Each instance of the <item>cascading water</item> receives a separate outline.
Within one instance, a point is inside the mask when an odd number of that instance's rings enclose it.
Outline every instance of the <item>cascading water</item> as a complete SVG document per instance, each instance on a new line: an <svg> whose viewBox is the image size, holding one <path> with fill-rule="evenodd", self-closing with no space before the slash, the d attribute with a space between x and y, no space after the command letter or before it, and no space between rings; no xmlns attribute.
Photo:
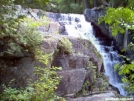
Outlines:
<svg viewBox="0 0 134 101"><path fill-rule="evenodd" d="M120 63L120 56L119 58L118 53L115 48L113 44L113 41L105 39L104 40L102 36L100 39L95 37L96 32L97 33L94 29L94 25L93 27L90 22L85 21L85 19L84 15L76 14L57 14L49 13L47 16L54 19L59 22L59 23L65 27L66 31L67 32L69 36L76 37L80 37L91 41L97 49L98 51L101 55L103 59L103 62L105 71L105 75L109 77L109 82L112 86L117 87L121 95L125 96L126 94L125 90L124 89L121 85L121 81L119 77L115 71L114 70L114 66L116 63ZM110 43L106 45L104 45L102 44L106 42Z"/></svg>

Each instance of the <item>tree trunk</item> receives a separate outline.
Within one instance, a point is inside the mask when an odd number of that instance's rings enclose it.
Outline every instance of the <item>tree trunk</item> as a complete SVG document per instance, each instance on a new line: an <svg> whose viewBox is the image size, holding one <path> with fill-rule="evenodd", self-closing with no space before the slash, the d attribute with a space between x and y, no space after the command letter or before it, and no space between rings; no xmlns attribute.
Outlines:
<svg viewBox="0 0 134 101"><path fill-rule="evenodd" d="M128 40L127 41L128 37L128 28L126 28L124 36L123 47L125 50L127 48Z"/></svg>
<svg viewBox="0 0 134 101"><path fill-rule="evenodd" d="M101 1L104 6L108 6L109 5L105 0L101 0Z"/></svg>
<svg viewBox="0 0 134 101"><path fill-rule="evenodd" d="M81 4L81 0L78 0L79 6Z"/></svg>
<svg viewBox="0 0 134 101"><path fill-rule="evenodd" d="M89 7L88 6L87 0L84 0L84 3L85 9Z"/></svg>
<svg viewBox="0 0 134 101"><path fill-rule="evenodd" d="M76 0L74 0L75 5L76 4Z"/></svg>
<svg viewBox="0 0 134 101"><path fill-rule="evenodd" d="M94 0L94 7L97 7L98 5L98 0Z"/></svg>

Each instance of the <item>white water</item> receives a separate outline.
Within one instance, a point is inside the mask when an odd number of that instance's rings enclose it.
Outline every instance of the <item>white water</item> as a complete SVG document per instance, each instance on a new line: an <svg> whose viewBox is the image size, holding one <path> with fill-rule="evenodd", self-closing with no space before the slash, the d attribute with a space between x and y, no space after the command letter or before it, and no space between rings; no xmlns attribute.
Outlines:
<svg viewBox="0 0 134 101"><path fill-rule="evenodd" d="M118 88L119 91L121 95L125 96L126 94L125 90L123 88L120 83L120 80L117 74L117 73L114 72L114 66L116 63L120 63L119 57L117 51L114 51L113 47L114 47L111 43L111 46L106 46L100 45L100 43L97 38L96 39L94 35L93 34L93 29L90 23L90 22L85 21L84 15L72 14L63 14L57 19L60 23L64 23L66 30L67 31L69 36L76 37L80 37L91 41L97 49L98 51L101 55L103 59L103 62L105 71L105 75L109 77L109 83L113 86L117 88ZM79 19L79 22L74 21L77 19ZM54 15L51 15L51 17L55 18Z"/></svg>

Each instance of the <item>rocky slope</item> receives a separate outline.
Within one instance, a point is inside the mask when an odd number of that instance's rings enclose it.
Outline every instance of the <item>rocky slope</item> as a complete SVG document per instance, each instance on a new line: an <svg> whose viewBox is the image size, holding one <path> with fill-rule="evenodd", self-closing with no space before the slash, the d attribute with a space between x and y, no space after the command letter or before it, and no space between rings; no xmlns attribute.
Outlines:
<svg viewBox="0 0 134 101"><path fill-rule="evenodd" d="M104 91L111 90L111 88L108 82L108 77L105 77L103 73L104 73L104 70L102 60L99 54L96 50L94 46L87 40L86 40L79 38L73 38L66 35L62 35L58 34L60 30L61 27L59 23L52 20L48 26L41 26L39 30L44 34L44 40L41 45L41 48L44 53L48 54L52 54L50 58L49 63L47 66L51 67L52 66L62 67L62 71L57 71L57 75L62 76L62 78L59 85L57 90L56 91L58 95L63 96L73 97L80 96L85 96L90 94L97 93ZM1 62L0 67L0 88L4 83L7 84L11 79L15 78L16 80L13 85L17 87L24 86L27 82L29 78L34 77L34 67L37 62L27 55L15 55L5 59L6 63L7 64ZM81 98L77 99L79 100L73 99L67 101L90 101L90 100L86 100L88 98L84 98L85 100L80 100ZM8 57L3 55L1 55L1 61L3 61L2 59L6 57ZM96 98L96 96L92 96L92 98ZM103 95L99 95L99 96L104 97ZM56 35L55 33L56 30ZM109 95L112 96L114 95Z"/></svg>

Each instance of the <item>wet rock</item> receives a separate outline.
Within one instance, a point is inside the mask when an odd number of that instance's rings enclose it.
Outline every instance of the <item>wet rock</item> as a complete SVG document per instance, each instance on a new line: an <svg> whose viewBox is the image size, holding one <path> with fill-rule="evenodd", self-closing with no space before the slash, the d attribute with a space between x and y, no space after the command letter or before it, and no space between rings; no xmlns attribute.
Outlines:
<svg viewBox="0 0 134 101"><path fill-rule="evenodd" d="M97 20L97 14L94 10L90 9L85 9L84 14L86 21L93 22Z"/></svg>
<svg viewBox="0 0 134 101"><path fill-rule="evenodd" d="M81 25L79 24L76 26L79 28L81 28Z"/></svg>
<svg viewBox="0 0 134 101"><path fill-rule="evenodd" d="M80 22L80 19L79 18L75 18L75 22Z"/></svg>
<svg viewBox="0 0 134 101"><path fill-rule="evenodd" d="M64 35L68 35L68 33L67 33L64 25L61 25L59 29L59 34Z"/></svg>
<svg viewBox="0 0 134 101"><path fill-rule="evenodd" d="M59 33L62 33L66 31L65 26L60 26L59 31Z"/></svg>

